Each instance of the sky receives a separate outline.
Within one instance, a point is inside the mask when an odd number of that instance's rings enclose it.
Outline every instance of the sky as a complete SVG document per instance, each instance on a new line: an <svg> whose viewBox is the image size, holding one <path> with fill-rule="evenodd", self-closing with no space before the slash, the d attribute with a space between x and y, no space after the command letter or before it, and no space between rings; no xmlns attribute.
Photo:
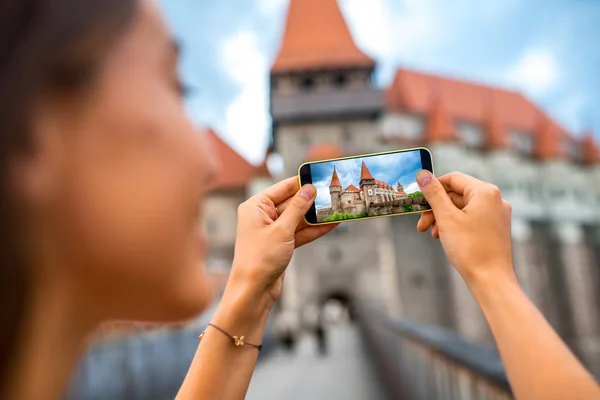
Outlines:
<svg viewBox="0 0 600 400"><path fill-rule="evenodd" d="M376 84L380 87L387 87L398 67L418 69L426 72L471 80L521 91L556 118L563 126L576 135L592 128L600 139L600 49L599 41L600 0L338 0L359 48L377 60ZM184 49L181 71L185 83L194 88L187 101L188 113L199 127L211 126L237 151L252 163L259 164L263 159L268 144L269 126L268 79L269 69L279 50L289 0L231 0L211 1L185 0L159 0L169 25Z"/></svg>
<svg viewBox="0 0 600 400"><path fill-rule="evenodd" d="M343 190L352 184L359 189L362 163L364 161L372 175L376 179L384 182L396 188L398 182L403 185L405 191L408 195L420 190L416 182L416 173L422 169L421 157L419 151L389 154L363 158L350 159L312 164L311 169L312 180L317 189L317 197L315 203L317 208L331 205L331 199L329 189L333 173L334 165Z"/></svg>

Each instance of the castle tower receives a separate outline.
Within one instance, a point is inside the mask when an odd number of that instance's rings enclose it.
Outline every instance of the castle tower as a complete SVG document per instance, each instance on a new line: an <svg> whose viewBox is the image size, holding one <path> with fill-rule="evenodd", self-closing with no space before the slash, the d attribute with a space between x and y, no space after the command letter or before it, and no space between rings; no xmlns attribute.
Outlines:
<svg viewBox="0 0 600 400"><path fill-rule="evenodd" d="M334 165L334 171L332 175L332 179L329 187L331 199L331 205L335 213L336 212L343 212L341 197L342 193L342 186L338 177L337 172Z"/></svg>
<svg viewBox="0 0 600 400"><path fill-rule="evenodd" d="M407 196L407 194L405 193L403 185L399 184L401 183L399 181L397 184L397 193L400 198L406 198Z"/></svg>
<svg viewBox="0 0 600 400"><path fill-rule="evenodd" d="M368 168L363 160L361 169L360 188L363 193L367 210L369 210L370 203L377 203L377 199L376 192L377 185L376 181L368 169Z"/></svg>
<svg viewBox="0 0 600 400"><path fill-rule="evenodd" d="M277 57L271 69L271 112L273 123L273 147L284 158L286 174L295 174L298 166L303 162L302 158L311 146L321 141L323 136L335 134L334 144L341 146L344 153L353 153L377 150L359 148L353 143L361 143L357 136L374 137L378 129L372 122L384 109L382 92L370 84L376 62L358 48L353 39L336 0L290 0L284 37Z"/></svg>

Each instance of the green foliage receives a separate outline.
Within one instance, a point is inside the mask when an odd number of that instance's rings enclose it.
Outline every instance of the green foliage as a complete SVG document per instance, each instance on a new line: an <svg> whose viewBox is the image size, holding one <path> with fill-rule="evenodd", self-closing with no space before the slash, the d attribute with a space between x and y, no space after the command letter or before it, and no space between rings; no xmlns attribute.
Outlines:
<svg viewBox="0 0 600 400"><path fill-rule="evenodd" d="M343 213L336 212L336 213L329 217L325 218L322 222L331 222L347 220L355 219L359 218L368 217L368 213L364 212L359 214Z"/></svg>
<svg viewBox="0 0 600 400"><path fill-rule="evenodd" d="M423 194L421 191L417 191L417 192L409 194L408 193L408 198L420 197L424 195Z"/></svg>
<svg viewBox="0 0 600 400"><path fill-rule="evenodd" d="M403 205L404 211L407 212L413 212L414 210L413 206L411 205Z"/></svg>

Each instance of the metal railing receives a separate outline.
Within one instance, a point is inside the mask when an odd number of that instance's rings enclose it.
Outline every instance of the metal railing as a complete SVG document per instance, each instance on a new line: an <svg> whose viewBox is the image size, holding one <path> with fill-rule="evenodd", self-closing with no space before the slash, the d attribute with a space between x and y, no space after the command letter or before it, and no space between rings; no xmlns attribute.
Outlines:
<svg viewBox="0 0 600 400"><path fill-rule="evenodd" d="M456 400L483 399L504 400L513 399L508 381L498 353L494 347L470 342L452 332L437 327L421 325L416 323L402 320L392 320L373 312L359 309L357 315L365 343L372 356L390 399L414 399L418 400L443 399Z"/></svg>

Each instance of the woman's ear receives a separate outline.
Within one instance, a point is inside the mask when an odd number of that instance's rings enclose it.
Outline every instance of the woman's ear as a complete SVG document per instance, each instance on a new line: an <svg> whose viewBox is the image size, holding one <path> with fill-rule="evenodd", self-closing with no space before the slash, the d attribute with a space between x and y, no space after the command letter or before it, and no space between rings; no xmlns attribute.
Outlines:
<svg viewBox="0 0 600 400"><path fill-rule="evenodd" d="M64 121L60 113L40 112L32 119L31 128L31 146L28 151L18 156L14 161L12 178L16 189L22 201L26 202L25 206L32 206L36 208L49 204L59 196L59 187L64 176L65 169L67 165L68 147L66 142L68 135Z"/></svg>

